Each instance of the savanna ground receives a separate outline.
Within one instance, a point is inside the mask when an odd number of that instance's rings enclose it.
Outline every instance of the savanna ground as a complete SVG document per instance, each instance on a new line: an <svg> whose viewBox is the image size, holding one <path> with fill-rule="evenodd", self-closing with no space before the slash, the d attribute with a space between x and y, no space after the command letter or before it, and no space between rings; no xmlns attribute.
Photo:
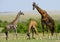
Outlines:
<svg viewBox="0 0 60 42"><path fill-rule="evenodd" d="M15 37L14 33L9 33L9 37L7 41L5 38L5 34L4 33L0 33L0 42L60 42L60 33L58 33L58 37L56 38L54 33L54 36L51 38L53 39L48 39L48 37L47 33L45 33L45 37L43 39L39 39L43 36L42 35L40 32L38 39L31 39L33 38L29 39L31 40L27 39L26 34L24 34L20 33L22 34L18 33L17 39L16 36Z"/></svg>

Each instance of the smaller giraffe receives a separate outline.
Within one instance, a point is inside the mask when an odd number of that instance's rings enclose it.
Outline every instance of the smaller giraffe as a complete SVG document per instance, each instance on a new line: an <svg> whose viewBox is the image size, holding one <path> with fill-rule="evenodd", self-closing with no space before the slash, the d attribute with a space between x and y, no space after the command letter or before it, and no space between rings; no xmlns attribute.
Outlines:
<svg viewBox="0 0 60 42"><path fill-rule="evenodd" d="M32 36L33 40L35 37L34 36L34 32L37 36L38 34L38 32L36 27L37 25L36 21L32 20L31 20L29 24L28 32L27 35L29 40L30 38L30 33L32 30Z"/></svg>
<svg viewBox="0 0 60 42"><path fill-rule="evenodd" d="M20 16L20 15L24 15L24 13L20 11L19 12L16 17L11 23L7 24L5 28L7 30L5 31L6 37L6 41L8 38L8 31L11 29L13 29L16 35L17 38L17 28L16 30L18 19Z"/></svg>

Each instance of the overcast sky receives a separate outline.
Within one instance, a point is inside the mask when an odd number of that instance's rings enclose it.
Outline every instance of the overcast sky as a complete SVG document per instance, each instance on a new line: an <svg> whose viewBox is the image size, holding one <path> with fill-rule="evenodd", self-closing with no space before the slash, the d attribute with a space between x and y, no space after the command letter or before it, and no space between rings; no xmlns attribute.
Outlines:
<svg viewBox="0 0 60 42"><path fill-rule="evenodd" d="M0 12L4 12L13 11L20 11L18 10L27 11L31 11L32 9L32 3L35 2L39 5L38 6L45 10L60 10L60 0L0 0Z"/></svg>

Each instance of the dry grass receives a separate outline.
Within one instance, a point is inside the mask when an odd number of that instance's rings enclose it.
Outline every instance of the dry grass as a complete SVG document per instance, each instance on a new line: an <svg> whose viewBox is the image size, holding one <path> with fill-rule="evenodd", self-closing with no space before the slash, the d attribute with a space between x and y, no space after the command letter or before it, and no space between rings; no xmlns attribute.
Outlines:
<svg viewBox="0 0 60 42"><path fill-rule="evenodd" d="M29 19L30 18L35 18L36 20L36 18L40 19L41 17L42 16L38 13L33 13L35 12L31 13L24 13L24 15L22 16L20 16L19 20L21 21L25 21ZM7 12L9 13L3 13L3 14L2 16L0 12L0 20L12 22L11 21L16 17L17 13L11 13ZM60 15L60 14L48 14L55 20L60 20L60 17L59 19Z"/></svg>
<svg viewBox="0 0 60 42"><path fill-rule="evenodd" d="M9 39L7 40L5 40L5 36L4 33L0 33L0 42L60 42L60 33L58 33L58 37L56 38L54 34L53 39L48 39L47 33L46 35L45 33L45 37L42 39L39 38L43 36L42 35L41 33L38 39L29 39L31 40L26 39L26 34L18 34L18 35L17 39L14 34L15 33L9 33Z"/></svg>

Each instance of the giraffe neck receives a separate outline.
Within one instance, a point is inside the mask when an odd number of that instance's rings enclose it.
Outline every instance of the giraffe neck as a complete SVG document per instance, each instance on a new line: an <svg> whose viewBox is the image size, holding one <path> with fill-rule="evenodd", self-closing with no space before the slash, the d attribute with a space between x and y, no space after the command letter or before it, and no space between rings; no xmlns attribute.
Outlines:
<svg viewBox="0 0 60 42"><path fill-rule="evenodd" d="M35 6L35 7L40 14L43 15L44 12L45 11L36 5Z"/></svg>
<svg viewBox="0 0 60 42"><path fill-rule="evenodd" d="M17 15L15 19L10 23L12 24L17 24L19 16Z"/></svg>

